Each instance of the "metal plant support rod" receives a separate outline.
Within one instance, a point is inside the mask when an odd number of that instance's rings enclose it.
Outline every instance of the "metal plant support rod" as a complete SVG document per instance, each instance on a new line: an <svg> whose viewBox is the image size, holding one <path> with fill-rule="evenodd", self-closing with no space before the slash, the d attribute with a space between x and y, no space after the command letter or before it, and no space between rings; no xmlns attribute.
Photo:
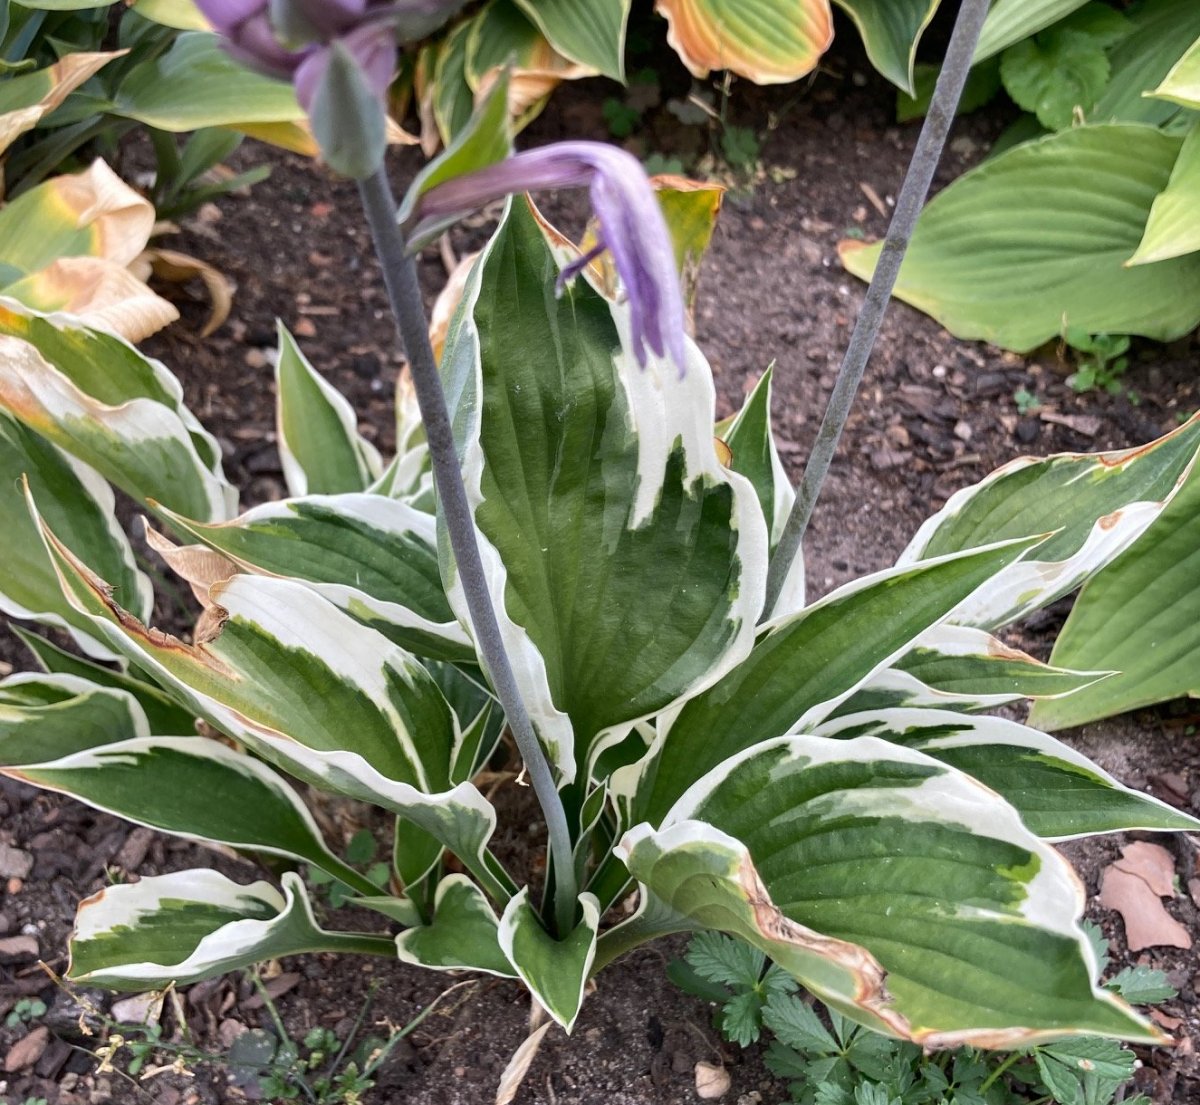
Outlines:
<svg viewBox="0 0 1200 1105"><path fill-rule="evenodd" d="M522 699L503 640L489 592L455 446L446 400L428 333L428 324L417 278L415 259L408 254L406 240L396 221L396 205L385 170L381 168L359 183L360 195L381 263L393 313L407 354L413 383L424 425L441 511L446 525L476 639L485 667L517 744L546 821L555 883L555 916L560 937L573 928L577 891L570 835L565 811L547 760Z"/></svg>
<svg viewBox="0 0 1200 1105"><path fill-rule="evenodd" d="M791 510L770 565L762 620L767 620L773 612L789 570L796 557L868 363L919 214L923 206L955 116L989 6L988 0L962 0L936 87L897 200L890 225Z"/></svg>

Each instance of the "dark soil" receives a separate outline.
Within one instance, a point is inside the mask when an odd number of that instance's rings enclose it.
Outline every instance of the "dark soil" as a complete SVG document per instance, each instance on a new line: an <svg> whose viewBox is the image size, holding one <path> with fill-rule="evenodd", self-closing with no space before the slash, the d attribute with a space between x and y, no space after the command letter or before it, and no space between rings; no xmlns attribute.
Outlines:
<svg viewBox="0 0 1200 1105"><path fill-rule="evenodd" d="M732 105L737 120L760 128L768 112L788 108L763 145L766 173L728 196L702 282L695 332L716 373L722 415L732 410L768 363L777 362L775 407L786 462L799 475L864 290L837 264L835 244L849 232L880 236L916 134L891 122L891 95L859 59L834 56L825 73L796 100L796 89L757 91ZM1069 369L1052 348L1029 360L953 340L930 320L898 304L892 310L807 541L810 587L815 594L893 562L919 524L955 490L1018 454L1130 446L1155 438L1200 403L1194 338L1169 346L1136 346L1127 382L1140 398L1075 395L1063 382ZM179 373L194 411L223 440L227 472L253 502L282 496L268 365L277 316L291 328L314 363L352 400L368 433L386 451L392 443L392 388L401 361L353 189L296 159L246 147L244 161L271 160L272 180L190 221L171 245L210 260L238 285L233 318L210 340L197 337L205 305L186 299L183 321L144 346ZM80 1009L34 965L35 954L60 971L75 904L109 878L214 864L247 881L254 864L130 827L67 800L0 783L0 843L29 854L33 869L10 877L0 905L0 938L31 934L38 951L0 958L0 1019L21 996L38 995L50 1006L48 1046L33 1067L0 1076L0 1100L16 1103L41 1095L51 1103L211 1103L242 1099L216 1068L198 1067L193 1078L167 1073L138 1082L117 1071L98 1073L97 1038L80 1033ZM733 1076L728 1102L782 1101L787 1091L767 1076L756 1053L722 1045L703 1004L675 990L662 970L678 944L631 955L603 975L571 1038L549 1034L517 1100L540 1105L666 1105L695 1100L694 1064L722 1061ZM501 1071L528 1032L529 1002L513 983L474 979L447 999L393 1055L367 1102L478 1103L492 1101ZM366 1029L404 1025L455 980L395 964L313 956L287 961L273 984L286 1025L295 1037L318 1025L346 1034L359 1012L368 979L381 983ZM1182 738L1185 706L1116 719L1067 735L1118 777L1200 813L1200 747ZM1190 1042L1200 1029L1192 953L1162 948L1141 958L1168 971L1181 996L1163 1009L1178 1020L1179 1049L1146 1051L1138 1085L1157 1102L1200 1102L1200 1077ZM230 978L192 987L183 1002L192 1034L201 1047L221 1053L240 1026L268 1023L248 983ZM562 93L524 139L529 145L567 135L607 137L596 87ZM1000 120L962 121L938 177L942 185L981 158ZM1092 893L1121 839L1074 843L1066 849ZM1114 967L1129 961L1117 916L1094 905L1092 913L1112 939ZM431 250L422 259L422 282L431 297L445 278L442 260ZM1181 884L1198 874L1191 842L1163 840L1178 851ZM546 202L554 218L582 220L581 200L565 196ZM1200 914L1185 893L1169 909L1198 937ZM1045 649L1062 615L1049 614L1024 643ZM1020 416L1011 397L1022 386L1041 398L1040 413ZM673 148L671 127L659 125L640 139L647 148ZM461 253L479 244L484 228L456 229L452 244ZM19 669L29 662L6 633L0 655ZM28 1030L0 1028L0 1057ZM396 157L398 188L416 160ZM90 1000L106 1009L111 998L94 992Z"/></svg>

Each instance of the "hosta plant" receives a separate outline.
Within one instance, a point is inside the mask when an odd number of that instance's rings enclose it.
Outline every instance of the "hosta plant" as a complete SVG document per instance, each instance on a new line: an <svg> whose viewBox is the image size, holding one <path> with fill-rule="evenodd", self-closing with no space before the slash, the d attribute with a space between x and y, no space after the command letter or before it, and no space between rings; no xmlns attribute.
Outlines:
<svg viewBox="0 0 1200 1105"><path fill-rule="evenodd" d="M1071 591L1131 543L1171 501L1200 449L1200 418L1141 450L1019 461L958 496L920 530L898 565L806 603L801 562L782 565L777 600L766 602L768 568L793 498L771 434L767 378L732 419L717 424L712 372L683 329L684 305L659 204L631 158L590 143L567 143L506 158L504 87L483 105L464 138L416 179L397 213L382 168L382 104L340 35L312 24L314 130L357 178L407 344L414 388L397 395L397 454L386 459L359 436L353 412L282 332L278 361L278 440L290 497L244 509L221 471L219 447L185 405L176 378L117 337L4 300L0 312L0 511L11 545L0 575L3 609L68 631L89 659L27 634L43 669L0 683L0 771L164 831L276 857L284 873L243 885L207 867L105 888L80 906L68 976L91 985L137 989L189 982L280 955L336 949L519 979L560 1025L573 1026L590 979L625 951L668 933L712 928L742 937L848 1018L923 1046L1018 1046L1079 1032L1155 1041L1159 1033L1114 994L1097 986L1078 879L1048 842L1127 828L1193 830L1196 820L1121 784L1075 751L1035 729L981 712L996 704L1068 695L1108 674L1050 667L1005 646L981 627L1014 620ZM523 198L513 199L469 274L434 368L407 245L495 194L563 185L589 186L598 221L592 247L577 249ZM503 850L497 811L474 782L508 727L547 825L548 865L528 871ZM385 890L347 864L324 837L297 784L374 807L395 824L392 872ZM113 486L143 506L149 543L192 588L200 607L189 641L151 626L152 589L114 516ZM301 867L341 882L381 918L369 931L340 931L317 916ZM1032 505L1011 510L1015 486Z"/></svg>

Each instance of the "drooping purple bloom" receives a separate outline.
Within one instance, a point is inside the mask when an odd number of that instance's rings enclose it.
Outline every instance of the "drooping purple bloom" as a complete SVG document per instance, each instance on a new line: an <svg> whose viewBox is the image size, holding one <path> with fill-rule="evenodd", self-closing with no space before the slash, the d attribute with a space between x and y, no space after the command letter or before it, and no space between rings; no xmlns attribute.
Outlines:
<svg viewBox="0 0 1200 1105"><path fill-rule="evenodd" d="M578 274L601 250L609 250L628 298L635 356L644 368L647 348L659 356L669 356L682 374L686 362L683 300L669 232L651 184L637 159L618 147L591 141L567 141L519 153L498 163L439 184L420 196L410 220L410 228L419 234L422 226L467 213L511 193L588 186L593 210L599 222L598 244L592 251L572 262L560 275L560 285Z"/></svg>

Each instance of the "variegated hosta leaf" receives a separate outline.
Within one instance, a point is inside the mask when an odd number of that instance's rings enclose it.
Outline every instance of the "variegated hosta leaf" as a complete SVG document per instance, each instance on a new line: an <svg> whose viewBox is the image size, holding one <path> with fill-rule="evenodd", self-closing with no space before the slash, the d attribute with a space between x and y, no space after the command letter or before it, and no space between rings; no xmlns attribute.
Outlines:
<svg viewBox="0 0 1200 1105"><path fill-rule="evenodd" d="M1039 730L1001 718L922 709L891 709L842 717L817 727L817 734L842 738L873 736L919 750L970 775L1000 794L1015 807L1030 830L1043 838L1058 840L1123 830L1198 831L1199 821L1152 797L1125 787L1086 757Z"/></svg>
<svg viewBox="0 0 1200 1105"><path fill-rule="evenodd" d="M603 730L651 713L713 680L748 650L761 600L767 538L753 487L719 465L712 440L713 385L707 366L695 350L681 378L679 366L654 360L641 370L630 351L627 306L611 304L581 279L560 298L544 294L559 270L528 206L518 201L510 210L475 268L443 353L442 366L490 588L521 690L539 733L563 777L571 779L590 745ZM450 598L463 619L462 583L447 565Z"/></svg>
<svg viewBox="0 0 1200 1105"><path fill-rule="evenodd" d="M736 416L717 425L717 434L727 445L732 455L729 467L747 478L753 484L769 531L772 551L780 536L796 496L779 455L772 430L770 410L774 364L763 373ZM801 597L797 607L803 606L803 583L801 583Z"/></svg>
<svg viewBox="0 0 1200 1105"><path fill-rule="evenodd" d="M278 447L286 482L293 496L363 491L383 470L378 450L358 434L355 412L345 398L318 374L300 350L291 334L280 324L278 328L279 347L276 366Z"/></svg>
<svg viewBox="0 0 1200 1105"><path fill-rule="evenodd" d="M177 533L189 536L220 553L244 571L302 581L340 608L416 654L443 660L474 660L475 653L467 635L454 617L442 587L436 548L435 518L402 502L374 494L311 495L262 505L227 523L197 524L165 510L163 515Z"/></svg>
<svg viewBox="0 0 1200 1105"><path fill-rule="evenodd" d="M396 937L397 954L401 961L436 970L475 970L512 979L516 974L500 946L498 933L499 919L481 890L465 876L455 874L443 878L436 891L433 918L429 924L407 929Z"/></svg>
<svg viewBox="0 0 1200 1105"><path fill-rule="evenodd" d="M595 957L600 911L596 899L590 894L580 895L579 902L582 918L572 932L558 940L547 932L529 900L529 888L523 888L509 903L500 920L498 935L500 947L509 962L547 1013L569 1033L582 1005L586 983Z"/></svg>
<svg viewBox="0 0 1200 1105"><path fill-rule="evenodd" d="M768 741L719 766L681 798L657 830L643 823L626 834L618 850L636 879L689 921L740 935L764 951L822 999L863 1024L932 1048L961 1045L1016 1047L1059 1036L1088 1032L1151 1041L1159 1034L1113 994L1094 985L1095 957L1078 923L1084 905L1083 886L1061 857L1024 827L1014 808L964 774L914 750L868 737L842 742L813 735Z"/></svg>
<svg viewBox="0 0 1200 1105"><path fill-rule="evenodd" d="M812 71L833 39L833 19L828 0L657 0L655 9L668 20L668 41L695 77L706 77L711 70L728 70L760 84L790 83Z"/></svg>
<svg viewBox="0 0 1200 1105"><path fill-rule="evenodd" d="M624 81L625 32L631 0L590 0L582 4L575 0L516 0L519 7L537 26L558 51L579 64L595 70L615 80Z"/></svg>
<svg viewBox="0 0 1200 1105"><path fill-rule="evenodd" d="M85 551L112 582L118 600L140 617L148 616L153 600L151 583L136 567L133 550L115 518L113 493L107 483L83 463L75 460L0 410L0 527L6 536L4 565L0 573L0 610L12 617L30 619L72 630L91 653L106 659L114 654L95 640L90 625L64 599L52 566L47 559L27 507L21 481L23 476L46 518L70 548Z"/></svg>
<svg viewBox="0 0 1200 1105"><path fill-rule="evenodd" d="M141 736L125 740L115 731L104 743L62 755L22 761L0 772L42 788L64 793L104 811L173 835L218 842L239 849L267 852L313 864L364 893L374 893L373 885L331 853L302 799L285 780L265 764L214 739L202 737Z"/></svg>
<svg viewBox="0 0 1200 1105"><path fill-rule="evenodd" d="M1039 532L1052 534L1035 553L1010 569L962 605L953 617L956 622L990 628L1005 625L1068 593L1130 546L1164 510L1192 467L1200 444L1199 415L1156 441L1135 449L1093 454L1060 454L1046 458L1021 457L996 470L975 486L957 491L940 511L923 524L897 563L908 564L991 541Z"/></svg>
<svg viewBox="0 0 1200 1105"><path fill-rule="evenodd" d="M117 670L84 659L59 647L47 639L10 624L10 629L32 653L39 668L48 674L73 676L99 687L125 692L133 697L144 712L152 733L189 734L194 730L195 715L158 687L131 673Z"/></svg>
<svg viewBox="0 0 1200 1105"><path fill-rule="evenodd" d="M108 887L81 903L70 943L71 960L67 975L72 982L119 990L149 990L174 982L183 985L284 955L326 951L356 952L389 956L394 952L393 938L360 933L327 932L316 923L302 880L292 872L282 876L282 893L266 881L241 886L213 870L195 869Z"/></svg>
<svg viewBox="0 0 1200 1105"><path fill-rule="evenodd" d="M965 626L941 625L922 635L911 650L896 662L894 667L915 677L932 690L974 700L979 708L997 706L1023 698L1058 698L1073 694L1112 675L1112 671L1079 671L1048 665L980 630Z"/></svg>
<svg viewBox="0 0 1200 1105"><path fill-rule="evenodd" d="M1040 726L1060 729L1177 697L1200 695L1200 573L1197 569L1197 551L1200 547L1200 470L1194 467L1185 485L1141 539L1086 584L1054 645L1052 661L1099 663L1118 669L1114 677L1067 700L1035 704L1032 720Z"/></svg>
<svg viewBox="0 0 1200 1105"><path fill-rule="evenodd" d="M982 696L952 693L934 689L907 672L891 667L878 672L828 714L825 720L829 721L851 715L900 708L920 708L969 712L990 708L996 705L995 696ZM1014 701L1024 696L1005 696L1005 701Z"/></svg>
<svg viewBox="0 0 1200 1105"><path fill-rule="evenodd" d="M936 564L921 565L927 570L893 569L850 583L801 611L766 624L750 656L708 690L683 705L674 718L662 718L656 746L644 760L614 776L614 791L626 801L636 802L634 816L655 822L697 779L729 757L753 745L817 722L875 673L902 655L922 632L945 618L968 596L1030 548L1030 541L994 545L976 555L947 557Z"/></svg>
<svg viewBox="0 0 1200 1105"><path fill-rule="evenodd" d="M86 328L68 316L40 315L13 300L0 299L0 405L35 431L82 460L134 498L152 498L190 517L216 521L233 515L237 493L223 478L220 446L201 426L182 401L182 387L161 363L142 356L133 346L112 334Z"/></svg>
<svg viewBox="0 0 1200 1105"><path fill-rule="evenodd" d="M34 128L42 118L59 107L70 93L124 51L95 53L83 52L68 54L54 65L32 73L9 77L0 89L0 155L21 135Z"/></svg>
<svg viewBox="0 0 1200 1105"><path fill-rule="evenodd" d="M449 770L457 736L456 721L430 675L410 656L369 627L361 625L302 583L241 574L209 588L217 616L198 630L195 646L143 625L113 602L104 583L43 527L43 539L56 567L64 593L107 643L191 704L201 717L288 772L316 786L379 805L408 818L452 850L495 895L506 899L511 883L485 850L495 824L495 811L471 784L449 785Z"/></svg>
<svg viewBox="0 0 1200 1105"><path fill-rule="evenodd" d="M124 692L95 686L76 676L20 673L0 682L0 773L11 767L57 759L107 743L148 737L150 730L146 717L134 699Z"/></svg>

